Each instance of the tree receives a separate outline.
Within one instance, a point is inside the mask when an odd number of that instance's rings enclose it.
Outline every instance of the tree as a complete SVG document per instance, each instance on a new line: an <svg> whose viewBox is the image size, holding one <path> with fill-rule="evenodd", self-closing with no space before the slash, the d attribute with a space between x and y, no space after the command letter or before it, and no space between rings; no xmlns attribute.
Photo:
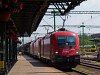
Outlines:
<svg viewBox="0 0 100 75"><path fill-rule="evenodd" d="M93 42L89 40L91 39L89 35L85 33L84 32L84 45L89 45L93 44ZM83 44L82 41L82 39L83 35L79 34L80 44L81 46Z"/></svg>

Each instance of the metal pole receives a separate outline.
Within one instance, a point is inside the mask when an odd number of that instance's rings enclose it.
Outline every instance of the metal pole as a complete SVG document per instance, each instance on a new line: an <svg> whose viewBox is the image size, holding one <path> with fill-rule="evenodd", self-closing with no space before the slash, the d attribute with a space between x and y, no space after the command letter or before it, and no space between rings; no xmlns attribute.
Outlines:
<svg viewBox="0 0 100 75"><path fill-rule="evenodd" d="M66 19L63 19L63 27L61 28L64 28L65 23Z"/></svg>
<svg viewBox="0 0 100 75"><path fill-rule="evenodd" d="M83 25L82 30L83 40L82 38L83 42L82 41L83 44L83 50L84 48L84 27Z"/></svg>
<svg viewBox="0 0 100 75"><path fill-rule="evenodd" d="M24 34L22 38L22 44L23 42L22 46L23 44L21 52L24 53Z"/></svg>
<svg viewBox="0 0 100 75"><path fill-rule="evenodd" d="M33 33L34 35L34 39L36 39L38 34L40 33Z"/></svg>
<svg viewBox="0 0 100 75"><path fill-rule="evenodd" d="M79 27L82 27L82 49L84 49L84 27L86 26L82 25Z"/></svg>
<svg viewBox="0 0 100 75"><path fill-rule="evenodd" d="M55 17L57 12L53 9L54 10L50 12L53 14L54 20L54 31L56 31L56 26Z"/></svg>
<svg viewBox="0 0 100 75"><path fill-rule="evenodd" d="M56 25L55 22L56 24L55 19L55 10L53 10L54 12L54 31L56 31Z"/></svg>

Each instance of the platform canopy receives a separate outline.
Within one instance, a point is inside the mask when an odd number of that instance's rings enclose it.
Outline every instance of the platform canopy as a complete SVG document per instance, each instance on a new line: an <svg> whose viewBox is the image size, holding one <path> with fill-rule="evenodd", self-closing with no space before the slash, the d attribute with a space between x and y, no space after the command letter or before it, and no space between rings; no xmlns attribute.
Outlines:
<svg viewBox="0 0 100 75"><path fill-rule="evenodd" d="M20 36L23 36L24 33L26 33L30 36L34 30L35 32L37 28L42 19L46 12L49 6L51 5L55 6L55 8L59 11L61 15L65 15L67 13L71 10L75 8L76 6L80 5L81 1L82 2L86 0L19 0L21 4L22 3L23 4L23 8L19 13L11 15L11 17L15 24L17 29L20 34Z"/></svg>

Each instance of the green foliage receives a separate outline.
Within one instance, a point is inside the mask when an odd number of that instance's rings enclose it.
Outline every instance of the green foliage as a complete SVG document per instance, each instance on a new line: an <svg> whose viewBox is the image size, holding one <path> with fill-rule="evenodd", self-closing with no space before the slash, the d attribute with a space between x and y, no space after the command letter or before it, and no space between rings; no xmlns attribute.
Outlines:
<svg viewBox="0 0 100 75"><path fill-rule="evenodd" d="M81 44L82 46L83 42L82 43L83 39L84 39L84 45L90 45L95 44L91 41L90 40L91 38L88 34L84 33L84 38L83 37L83 35L81 34L79 35L80 41L80 46Z"/></svg>

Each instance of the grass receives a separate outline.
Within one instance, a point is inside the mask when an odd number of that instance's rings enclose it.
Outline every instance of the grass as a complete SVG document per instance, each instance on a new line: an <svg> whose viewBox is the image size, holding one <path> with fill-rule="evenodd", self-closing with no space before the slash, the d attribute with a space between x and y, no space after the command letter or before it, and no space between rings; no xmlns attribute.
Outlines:
<svg viewBox="0 0 100 75"><path fill-rule="evenodd" d="M99 65L100 65L100 62L94 61L93 60L94 64Z"/></svg>
<svg viewBox="0 0 100 75"><path fill-rule="evenodd" d="M93 72L90 72L92 71L85 69L87 68L83 68L82 66L77 66L77 67L72 69L76 70L89 74L93 74Z"/></svg>

